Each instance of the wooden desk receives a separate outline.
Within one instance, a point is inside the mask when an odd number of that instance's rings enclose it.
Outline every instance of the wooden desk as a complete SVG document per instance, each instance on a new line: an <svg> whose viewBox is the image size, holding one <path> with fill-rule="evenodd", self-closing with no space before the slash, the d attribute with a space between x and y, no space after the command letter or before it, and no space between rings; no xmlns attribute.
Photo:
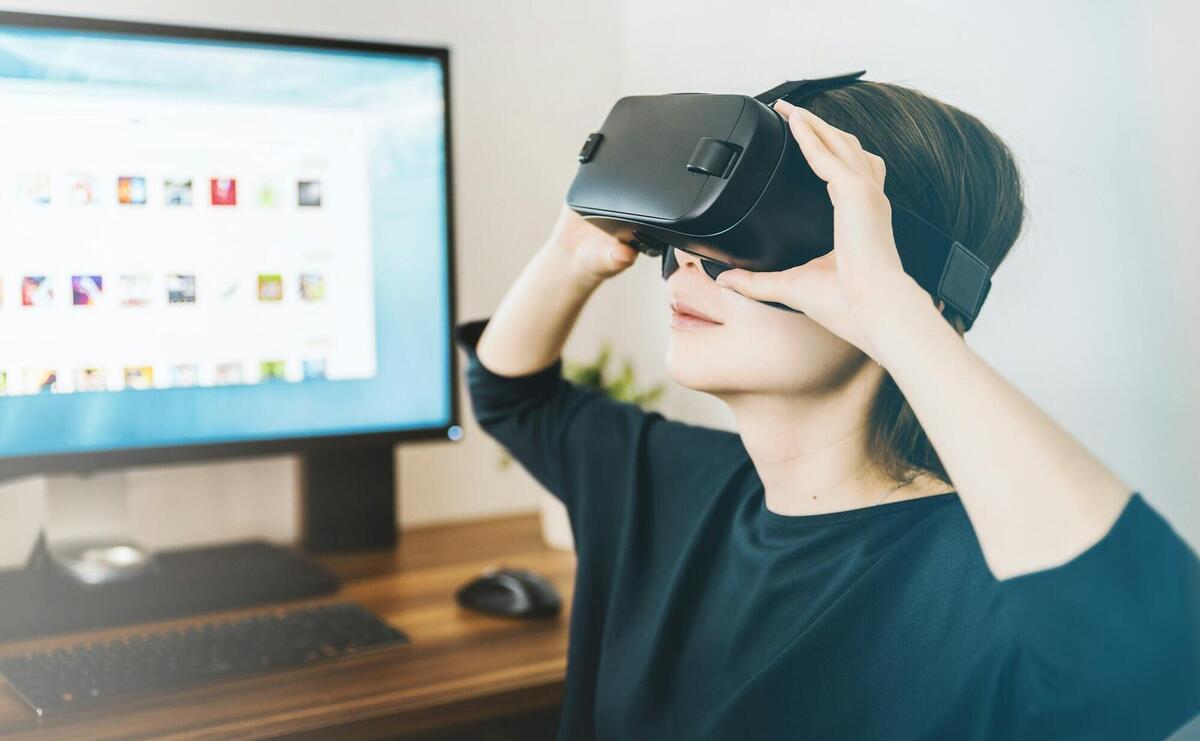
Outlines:
<svg viewBox="0 0 1200 741"><path fill-rule="evenodd" d="M132 699L111 706L76 710L60 717L41 720L0 679L0 736L5 739L62 738L112 739L127 738L215 739L293 736L308 738L380 738L431 730L552 705L561 700L565 672L568 620L575 567L575 554L549 549L542 543L536 514L406 529L395 552L318 558L346 581L334 597L294 604L354 600L409 634L411 646L329 661L301 668L217 682L167 694ZM487 616L464 610L453 601L454 590L488 566L499 564L536 569L551 579L564 599L563 611L555 618L516 620ZM0 646L5 653L136 633L147 626L100 630ZM200 623L212 618L257 612L261 607L151 624L155 628Z"/></svg>

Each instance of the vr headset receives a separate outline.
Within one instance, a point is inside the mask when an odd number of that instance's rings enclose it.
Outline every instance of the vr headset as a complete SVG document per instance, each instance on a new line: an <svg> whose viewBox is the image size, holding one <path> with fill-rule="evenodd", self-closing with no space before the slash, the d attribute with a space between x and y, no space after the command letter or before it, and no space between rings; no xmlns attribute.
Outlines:
<svg viewBox="0 0 1200 741"><path fill-rule="evenodd" d="M833 250L833 208L826 185L809 167L784 118L770 106L780 98L796 105L822 91L854 84L866 70L834 77L786 82L758 95L687 93L623 97L614 104L600 130L589 135L578 155L579 167L567 195L567 205L594 225L651 257L662 256L664 280L677 268L673 247L697 256L711 278L730 268L776 272L806 263ZM969 330L991 286L991 268L974 253L908 209L892 204L894 236L903 267L932 297L944 301L943 316L957 315ZM776 302L762 302L791 312L796 310Z"/></svg>

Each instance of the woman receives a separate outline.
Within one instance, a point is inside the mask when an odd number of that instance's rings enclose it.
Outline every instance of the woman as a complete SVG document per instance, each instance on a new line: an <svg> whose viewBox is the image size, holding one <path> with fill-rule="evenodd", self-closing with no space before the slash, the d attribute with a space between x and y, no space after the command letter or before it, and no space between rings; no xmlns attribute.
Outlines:
<svg viewBox="0 0 1200 741"><path fill-rule="evenodd" d="M563 209L555 228L490 318L459 325L455 340L468 354L467 372L475 417L568 508L578 555L560 739L1163 738L1200 711L1200 560L1143 499L976 355L921 288L903 272L891 231L890 202L912 209L996 266L1019 235L1024 210L1019 175L1006 146L976 118L910 89L864 81L811 98L806 108L775 104L812 168L826 182L835 208L835 249L806 265L772 274L729 269L711 281L695 256L678 250L666 285L673 307L667 363L673 379L724 400L735 414L738 433L675 422L561 378L560 352L578 313L596 287L634 262L637 252ZM804 313L781 311L762 302L781 302Z"/></svg>

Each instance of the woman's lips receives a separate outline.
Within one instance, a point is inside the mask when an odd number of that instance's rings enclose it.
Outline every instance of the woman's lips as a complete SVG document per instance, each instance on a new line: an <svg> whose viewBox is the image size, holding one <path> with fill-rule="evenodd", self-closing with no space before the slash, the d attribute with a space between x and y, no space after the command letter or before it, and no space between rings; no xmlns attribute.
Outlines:
<svg viewBox="0 0 1200 741"><path fill-rule="evenodd" d="M684 305L674 304L671 308L671 326L675 328L688 329L720 326L721 323L707 318L701 315L694 313Z"/></svg>

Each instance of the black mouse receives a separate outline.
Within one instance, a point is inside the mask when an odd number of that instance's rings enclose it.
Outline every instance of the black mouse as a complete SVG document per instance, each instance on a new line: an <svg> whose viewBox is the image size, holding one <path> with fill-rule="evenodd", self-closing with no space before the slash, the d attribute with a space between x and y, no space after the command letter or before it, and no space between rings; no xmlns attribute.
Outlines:
<svg viewBox="0 0 1200 741"><path fill-rule="evenodd" d="M485 569L482 574L460 588L456 594L457 603L469 609L489 614L510 617L536 617L556 614L562 604L555 587L544 577L534 572L524 569L505 567Z"/></svg>

